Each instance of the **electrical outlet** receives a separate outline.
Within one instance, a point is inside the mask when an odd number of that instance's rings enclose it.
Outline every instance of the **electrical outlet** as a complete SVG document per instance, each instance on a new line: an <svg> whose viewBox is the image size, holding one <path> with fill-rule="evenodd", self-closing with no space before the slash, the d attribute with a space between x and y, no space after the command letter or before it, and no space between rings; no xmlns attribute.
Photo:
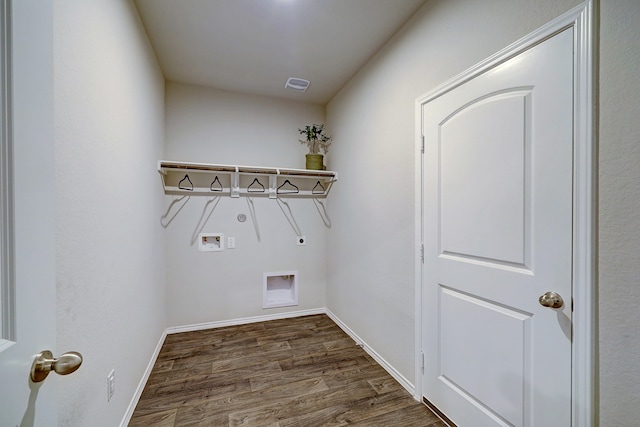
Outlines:
<svg viewBox="0 0 640 427"><path fill-rule="evenodd" d="M115 369L113 369L109 374L107 377L107 384L108 390L107 388L108 394L108 401L110 401L115 391Z"/></svg>
<svg viewBox="0 0 640 427"><path fill-rule="evenodd" d="M227 242L227 248L230 249L235 249L235 246L236 242L235 237L228 237Z"/></svg>
<svg viewBox="0 0 640 427"><path fill-rule="evenodd" d="M297 236L297 245L300 246L306 245L306 237L304 236Z"/></svg>

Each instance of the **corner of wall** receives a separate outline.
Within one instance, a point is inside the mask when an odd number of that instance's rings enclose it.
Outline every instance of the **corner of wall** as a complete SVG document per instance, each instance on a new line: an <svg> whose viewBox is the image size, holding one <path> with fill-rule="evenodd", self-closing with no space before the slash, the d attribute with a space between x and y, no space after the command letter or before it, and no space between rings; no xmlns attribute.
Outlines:
<svg viewBox="0 0 640 427"><path fill-rule="evenodd" d="M58 343L61 348L83 352L86 368L78 370L71 379L60 383L60 393L66 397L59 405L59 425L88 425L98 420L105 425L116 425L122 418L144 372L158 335L166 326L165 300L164 233L158 219L164 202L156 165L164 150L164 80L132 2L97 0L89 2L58 2L55 7L54 26L54 66L56 218L56 267L58 326ZM109 402L106 397L106 376L113 368L116 373L116 392Z"/></svg>

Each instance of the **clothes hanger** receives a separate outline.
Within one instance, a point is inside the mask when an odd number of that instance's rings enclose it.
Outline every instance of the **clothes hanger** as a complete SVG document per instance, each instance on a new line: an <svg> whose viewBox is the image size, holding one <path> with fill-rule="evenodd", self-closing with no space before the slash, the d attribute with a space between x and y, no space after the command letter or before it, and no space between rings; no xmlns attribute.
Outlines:
<svg viewBox="0 0 640 427"><path fill-rule="evenodd" d="M286 180L285 180L283 184L277 188L277 194L295 194L299 193L299 189L296 185L292 184L288 179ZM295 189L289 189L285 188L283 191L279 191L287 184Z"/></svg>
<svg viewBox="0 0 640 427"><path fill-rule="evenodd" d="M192 183L187 173L184 177L179 183L178 188L182 190L193 191L194 188ZM187 183L183 185L183 183L186 179Z"/></svg>
<svg viewBox="0 0 640 427"><path fill-rule="evenodd" d="M326 191L325 187L321 184L322 183L318 180L316 185L314 186L312 190L312 194L324 194Z"/></svg>
<svg viewBox="0 0 640 427"><path fill-rule="evenodd" d="M260 182L258 179L259 178L254 178L253 182L247 187L247 192L265 192L265 188ZM255 184L261 188L252 189L252 188Z"/></svg>
<svg viewBox="0 0 640 427"><path fill-rule="evenodd" d="M214 180L212 182L210 188L211 191L217 192L221 192L223 191L223 187L217 175L216 175ZM217 182L217 186L214 187L214 183L215 185Z"/></svg>

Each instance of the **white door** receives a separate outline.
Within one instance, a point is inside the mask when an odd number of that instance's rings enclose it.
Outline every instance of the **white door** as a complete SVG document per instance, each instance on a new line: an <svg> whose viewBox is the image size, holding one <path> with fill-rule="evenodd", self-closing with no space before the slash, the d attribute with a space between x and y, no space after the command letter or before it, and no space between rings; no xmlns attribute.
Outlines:
<svg viewBox="0 0 640 427"><path fill-rule="evenodd" d="M45 381L36 384L30 381L30 368L35 355L43 350L52 350L56 357L56 337L54 225L55 197L53 158L53 79L52 34L53 14L51 2L32 0L13 1L12 26L13 52L13 178L11 186L14 190L14 269L15 285L13 295L3 294L3 344L0 353L0 425L9 427L58 426L56 409L58 398L56 391L57 382L65 379L52 373ZM10 305L13 313L6 313Z"/></svg>
<svg viewBox="0 0 640 427"><path fill-rule="evenodd" d="M572 225L573 99L573 31L568 29L432 99L422 105L422 129L425 140L424 169L424 230L425 258L423 285L423 348L425 359L422 395L460 427L506 426L561 427L571 426ZM538 298L550 290L565 299L561 308L544 307Z"/></svg>

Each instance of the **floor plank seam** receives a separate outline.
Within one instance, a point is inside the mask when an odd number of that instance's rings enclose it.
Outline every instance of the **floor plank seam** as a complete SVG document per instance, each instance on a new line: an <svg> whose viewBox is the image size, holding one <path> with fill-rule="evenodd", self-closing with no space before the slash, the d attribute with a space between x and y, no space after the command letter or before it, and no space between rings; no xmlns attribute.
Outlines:
<svg viewBox="0 0 640 427"><path fill-rule="evenodd" d="M420 403L327 315L317 314L308 316L171 334L165 340L132 416L129 426L185 427L190 426L248 426L297 427L358 425L362 426L447 427L427 407Z"/></svg>

